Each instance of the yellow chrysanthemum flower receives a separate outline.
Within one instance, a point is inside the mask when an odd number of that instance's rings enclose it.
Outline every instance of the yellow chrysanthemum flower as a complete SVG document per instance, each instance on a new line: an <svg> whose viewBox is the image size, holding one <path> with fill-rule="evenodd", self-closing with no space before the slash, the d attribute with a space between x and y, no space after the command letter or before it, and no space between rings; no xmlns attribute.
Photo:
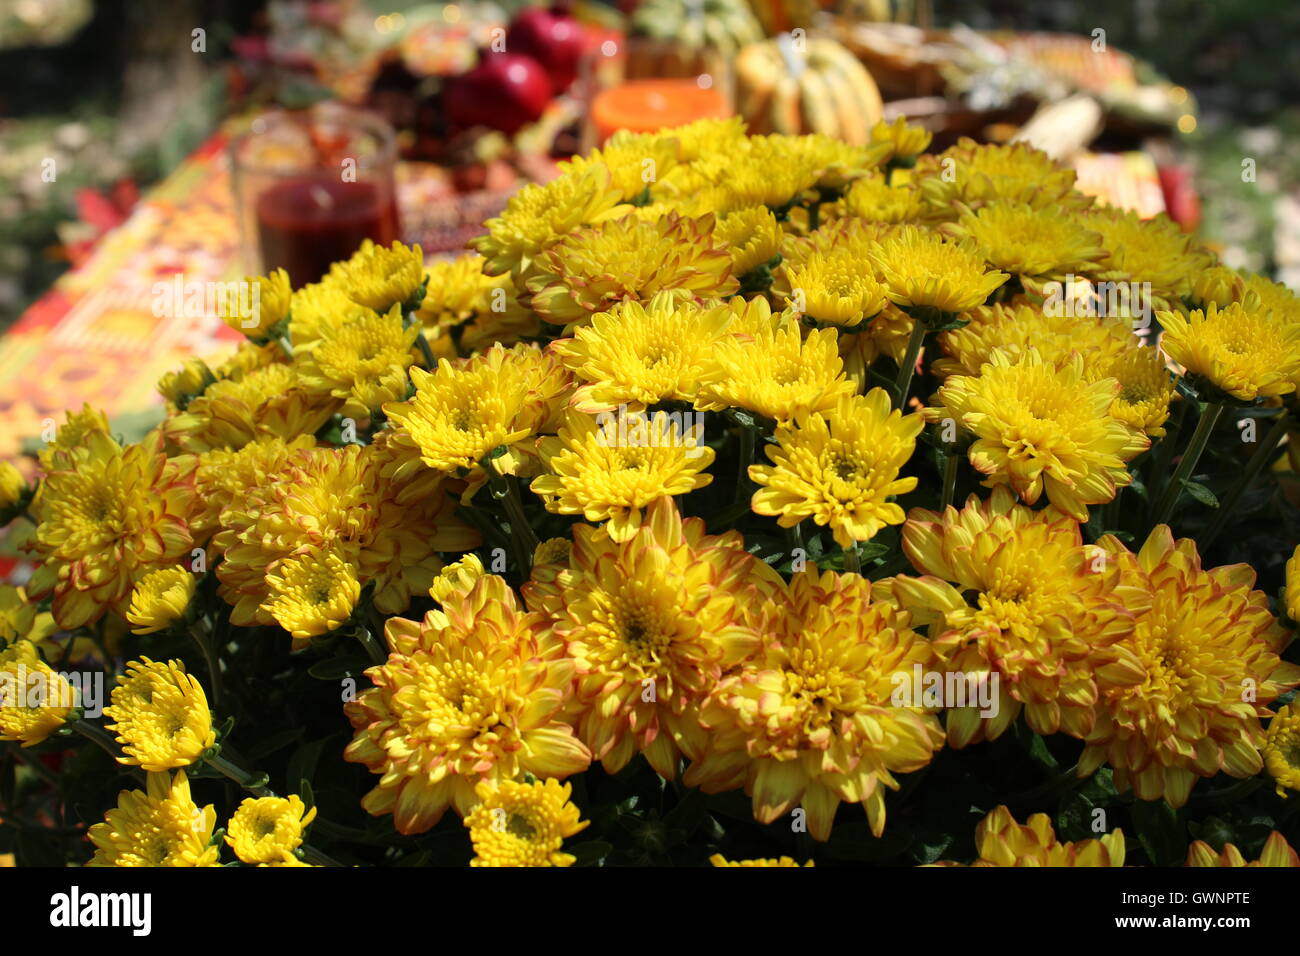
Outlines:
<svg viewBox="0 0 1300 956"><path fill-rule="evenodd" d="M1176 399L1175 383L1157 349L1140 345L1128 318L1071 314L1064 310L1045 311L1039 306L1021 302L981 307L966 313L967 326L939 334L938 343L946 354L931 363L932 372L943 377L955 374L977 376L996 350L1018 360L1033 348L1043 360L1062 368L1071 364L1077 354L1084 362L1084 379L1091 384L1111 377L1119 382L1119 390L1109 407L1111 417L1154 438L1163 435L1170 404Z"/></svg>
<svg viewBox="0 0 1300 956"><path fill-rule="evenodd" d="M562 717L573 689L574 660L560 654L537 614L519 612L510 588L496 575L485 575L466 593L420 623L393 617L388 623L386 635L391 653L386 663L366 671L376 685L343 707L356 732L344 759L364 764L382 778L361 804L371 815L393 814L395 828L402 834L422 833L436 824L450 804L463 818L480 801L475 789L480 782L510 780L524 774L561 778L586 769L592 757Z"/></svg>
<svg viewBox="0 0 1300 956"><path fill-rule="evenodd" d="M395 306L401 308L410 307L424 280L424 257L420 246L408 247L396 240L388 248L366 239L348 261L334 264L329 274L337 285L352 301L381 313L386 313Z"/></svg>
<svg viewBox="0 0 1300 956"><path fill-rule="evenodd" d="M1114 379L1086 382L1082 358L1076 355L1069 364L1060 367L1044 361L1033 349L1016 359L997 350L978 376L950 376L938 393L941 406L925 410L928 421L952 420L977 436L968 453L974 469L986 475L985 487L1009 484L1026 504L1036 503L1045 490L1051 503L1078 520L1087 521L1088 505L1109 502L1118 488L1133 480L1124 464L1150 445L1147 437L1109 416L1108 411L1120 388Z"/></svg>
<svg viewBox="0 0 1300 956"><path fill-rule="evenodd" d="M211 805L200 808L193 802L186 774L182 770L173 777L168 772L148 773L146 791L120 791L117 808L107 811L105 821L91 826L88 836L97 849L87 867L156 867L219 866L219 847L211 841L217 813Z"/></svg>
<svg viewBox="0 0 1300 956"><path fill-rule="evenodd" d="M1212 264L1212 257L1201 248L1195 239L1163 213L1153 219L1141 219L1135 212L1114 207L1100 207L1078 216L1079 224L1100 236L1106 254L1092 271L1090 278L1109 281L1150 283L1150 309L1174 308L1182 297L1191 293L1191 278Z"/></svg>
<svg viewBox="0 0 1300 956"><path fill-rule="evenodd" d="M112 704L103 711L114 723L107 726L116 733L124 752L118 759L120 763L140 766L149 771L162 771L187 766L197 761L215 742L215 733L205 693L199 681L187 673L181 661L155 662L146 657L128 663L126 673L120 676L111 696Z"/></svg>
<svg viewBox="0 0 1300 956"><path fill-rule="evenodd" d="M1197 840L1190 845L1185 867L1217 867L1224 868L1247 867L1267 867L1271 868L1300 867L1300 857L1279 831L1272 831L1266 841L1258 860L1247 862L1238 848L1230 843L1226 844L1221 852L1217 852L1206 842Z"/></svg>
<svg viewBox="0 0 1300 956"><path fill-rule="evenodd" d="M659 411L650 416L634 412L623 416L604 414L602 422L582 413L571 414L557 436L543 437L538 448L548 472L532 480L531 488L553 513L582 514L589 523L607 521L606 530L615 541L627 541L642 523L642 509L662 497L685 494L710 483L713 478L705 472L716 454L690 426L683 428L680 418Z"/></svg>
<svg viewBox="0 0 1300 956"><path fill-rule="evenodd" d="M790 306L818 323L851 329L869 321L885 309L887 304L886 291L868 269L864 270L862 262L845 254L815 252L800 263L789 268L786 274L791 293Z"/></svg>
<svg viewBox="0 0 1300 956"><path fill-rule="evenodd" d="M154 633L168 627L184 616L197 585L197 579L195 575L180 565L151 572L145 575L135 586L126 619L132 626L132 632L138 635Z"/></svg>
<svg viewBox="0 0 1300 956"><path fill-rule="evenodd" d="M289 337L295 354L312 349L328 335L334 334L375 311L349 298L340 272L332 269L320 282L307 284L294 292L292 300L292 321L289 328Z"/></svg>
<svg viewBox="0 0 1300 956"><path fill-rule="evenodd" d="M744 207L765 206L774 210L786 209L817 184L830 157L824 152L825 142L817 144L817 148L809 149L810 139L785 136L750 136L732 152L707 154L692 163L692 169L717 188L714 199L718 214L725 214Z"/></svg>
<svg viewBox="0 0 1300 956"><path fill-rule="evenodd" d="M295 352L294 361L302 384L307 388L326 393L343 401L342 414L362 418L368 417L385 402L404 398L406 391L406 371L412 360L412 351L420 329L416 324L404 329L400 307L395 306L386 313L369 312L337 330L329 333L311 349Z"/></svg>
<svg viewBox="0 0 1300 956"><path fill-rule="evenodd" d="M896 161L903 164L913 160L925 151L931 143L932 133L922 127L908 124L904 117L899 116L892 124L881 118L871 129L871 139L873 144L883 144L889 146L889 152L881 161Z"/></svg>
<svg viewBox="0 0 1300 956"><path fill-rule="evenodd" d="M563 324L587 320L595 313L607 311L617 303L630 299L648 301L661 291L685 299L730 296L740 287L731 270L731 255L714 238L714 217L686 218L671 213L648 222L634 215L602 223L567 236L543 253L539 262L540 274L528 281L529 305L550 323Z"/></svg>
<svg viewBox="0 0 1300 956"><path fill-rule="evenodd" d="M1139 345L1128 320L1109 317L1070 315L1064 310L1044 311L1042 307L1024 302L979 307L966 313L967 325L940 333L938 343L945 354L931 363L934 374L944 377L955 374L976 376L997 350L1018 358L1034 348L1042 359L1059 366L1069 365L1075 353L1081 354L1088 369L1109 363Z"/></svg>
<svg viewBox="0 0 1300 956"><path fill-rule="evenodd" d="M409 371L416 390L409 402L384 405L383 411L397 427L396 442L416 450L424 464L437 471L448 472L476 467L491 452L501 446L511 446L529 437L547 412L532 402L532 382L525 355L498 347L456 366L444 359L432 373L415 367ZM496 462L499 469L508 463Z"/></svg>
<svg viewBox="0 0 1300 956"><path fill-rule="evenodd" d="M780 253L785 234L771 211L761 206L741 209L727 214L718 221L714 233L715 240L728 250L732 261L732 274L743 281L747 275L761 268L771 265Z"/></svg>
<svg viewBox="0 0 1300 956"><path fill-rule="evenodd" d="M35 644L19 637L0 649L0 740L21 741L24 748L34 746L62 727L78 704L77 694L69 683L42 660Z"/></svg>
<svg viewBox="0 0 1300 956"><path fill-rule="evenodd" d="M565 173L548 183L526 185L510 198L502 215L486 222L487 235L470 240L470 245L485 258L484 271L490 275L510 274L518 285L535 273L538 258L546 248L578 229L627 213L628 207L622 204L621 190L613 184L610 169L603 164L589 164Z"/></svg>
<svg viewBox="0 0 1300 956"><path fill-rule="evenodd" d="M292 292L288 274L284 269L277 269L263 277L247 277L236 294L226 294L219 310L220 317L229 326L250 339L265 339L289 315Z"/></svg>
<svg viewBox="0 0 1300 956"><path fill-rule="evenodd" d="M914 177L937 217L957 218L957 201L973 208L998 199L1026 202L1037 208L1087 208L1093 201L1074 190L1076 174L1072 168L1058 164L1045 153L1025 143L1015 143L1007 145L979 144L968 138L962 138L958 143L939 154L924 155L917 161Z"/></svg>
<svg viewBox="0 0 1300 956"><path fill-rule="evenodd" d="M78 461L99 446L94 440L94 435L111 440L112 436L106 414L85 404L80 412L67 411L65 423L57 427L53 440L37 452L39 465L46 472L73 468Z"/></svg>
<svg viewBox="0 0 1300 956"><path fill-rule="evenodd" d="M182 408L192 399L201 395L207 386L216 381L212 371L202 359L192 357L184 363L181 368L164 374L157 384L157 391L175 407Z"/></svg>
<svg viewBox="0 0 1300 956"><path fill-rule="evenodd" d="M798 415L831 410L841 398L855 393L854 383L843 375L843 362L839 355L836 330L828 329L813 330L804 336L799 326L785 317L777 321L770 320L766 300L756 298L746 308L753 332L722 338L715 346L697 395L696 407L703 410L746 409L783 424L792 422Z"/></svg>
<svg viewBox="0 0 1300 956"><path fill-rule="evenodd" d="M200 453L196 470L194 511L190 514L190 530L196 543L203 543L219 527L221 514L226 507L242 500L249 488L265 487L283 468L295 449L313 447L316 439L308 434L287 442L278 438L266 438L251 442L236 451L216 449Z"/></svg>
<svg viewBox="0 0 1300 956"><path fill-rule="evenodd" d="M669 129L660 133L636 133L626 130L618 130L599 148L593 149L586 155L574 156L559 165L561 172L579 173L588 165L601 164L608 168L612 185L619 192L621 201L630 202L649 190L653 194L655 184L663 177L669 174L678 163L681 147Z"/></svg>
<svg viewBox="0 0 1300 956"><path fill-rule="evenodd" d="M976 679L965 704L950 704L946 719L947 740L955 749L1001 736L1024 710L1029 727L1043 736L1062 732L1081 738L1092 729L1100 690L1139 681L1144 673L1132 654L1114 646L1134 625L1114 572L1085 549L1079 525L1053 507L1035 511L1017 504L1007 487L999 486L983 503L973 495L961 511L950 507L942 514L915 508L903 529L903 550L922 577L900 575L887 582L894 595L912 614L917 626L924 625L946 672ZM977 703L974 697L987 685L989 696Z"/></svg>
<svg viewBox="0 0 1300 956"><path fill-rule="evenodd" d="M24 588L2 584L0 588L0 644L26 639L38 644L52 634L56 629L52 616L47 613L39 612L35 604L29 601Z"/></svg>
<svg viewBox="0 0 1300 956"><path fill-rule="evenodd" d="M1157 317L1165 331L1160 342L1165 352L1192 374L1202 377L1215 387L1242 401L1252 401L1295 391L1300 372L1300 324L1285 324L1270 313L1233 303L1222 310L1212 303L1206 311L1195 310L1186 316L1176 312L1158 312Z"/></svg>
<svg viewBox="0 0 1300 956"><path fill-rule="evenodd" d="M943 227L942 232L960 239L969 239L981 249L989 265L1018 277L1024 289L1040 293L1047 281L1064 279L1068 275L1085 273L1105 255L1100 235L1083 227L1077 217L1053 207L1035 207L1023 202L999 200L986 204L976 211L964 206L956 223Z"/></svg>
<svg viewBox="0 0 1300 956"><path fill-rule="evenodd" d="M1287 790L1300 790L1300 710L1295 710L1289 705L1283 705L1272 717L1269 723L1262 753L1265 768L1277 783L1276 789L1279 796L1287 797Z"/></svg>
<svg viewBox="0 0 1300 956"><path fill-rule="evenodd" d="M518 310L514 290L507 276L489 276L483 271L485 263L482 257L472 252L453 259L436 261L427 268L428 281L423 301L416 313L423 327L430 332L461 325L489 313L501 315Z"/></svg>
<svg viewBox="0 0 1300 956"><path fill-rule="evenodd" d="M316 815L316 807L308 810L299 795L291 795L285 798L275 797L245 798L229 820L225 842L232 847L241 861L250 864L269 864L282 862L287 857L292 857L303 841L304 832Z"/></svg>
<svg viewBox="0 0 1300 956"><path fill-rule="evenodd" d="M109 609L123 617L128 613L134 584L150 571L171 567L190 552L193 542L185 520L193 502L194 478L192 467L180 459L167 459L158 433L141 444L122 448L104 434L92 432L73 467L48 473L31 510L39 522L32 547L41 563L27 585L34 600L53 594L52 613L61 627L71 629L99 619Z"/></svg>
<svg viewBox="0 0 1300 956"><path fill-rule="evenodd" d="M631 300L616 306L609 312L595 314L590 325L575 329L573 337L558 340L554 347L566 365L582 383L571 399L576 410L595 414L625 405L634 410L667 401L693 402L713 350L736 313L725 305L687 303L667 293L658 293L646 304Z"/></svg>
<svg viewBox="0 0 1300 956"><path fill-rule="evenodd" d="M261 437L279 437L286 441L318 431L338 408L338 401L328 394L309 388L293 365L270 364L220 379L188 404L184 412L173 417L168 424L169 435L188 450L198 452L221 448L235 450Z"/></svg>
<svg viewBox="0 0 1300 956"><path fill-rule="evenodd" d="M976 829L976 844L979 857L971 866L986 867L1123 867L1125 859L1125 839L1122 831L1117 829L1099 838L1072 842L1061 842L1055 833L1049 816L1042 813L1031 815L1025 825L1018 824L1006 805L1000 805L985 816Z"/></svg>
<svg viewBox="0 0 1300 956"><path fill-rule="evenodd" d="M809 516L819 525L830 527L837 543L844 549L875 536L883 527L904 521L903 509L888 499L916 488L916 477L899 478L899 471L915 451L915 440L924 424L920 415L906 415L892 408L885 391L876 388L867 395L842 398L831 413L812 413L797 419L795 425L777 427L775 444L766 448L773 465L750 465L748 476L760 486L751 503L755 513L776 516L781 527L793 527Z"/></svg>
<svg viewBox="0 0 1300 956"><path fill-rule="evenodd" d="M356 568L333 551L320 552L314 549L281 562L275 572L267 572L268 597L261 608L296 639L303 640L335 630L349 619L360 597L361 588Z"/></svg>
<svg viewBox="0 0 1300 956"><path fill-rule="evenodd" d="M531 581L522 589L529 606L545 611L551 628L575 661L579 735L608 773L618 773L639 750L664 778L675 779L681 754L697 754L705 739L695 710L723 672L755 650L764 601L781 593L780 579L772 569L744 551L740 536L706 537L701 519L682 520L672 500L664 497L650 506L638 531L627 542L613 542L606 533L583 525L575 526L573 546L563 575L544 565L534 567Z"/></svg>
<svg viewBox="0 0 1300 956"><path fill-rule="evenodd" d="M1164 799L1174 808L1184 805L1196 780L1222 772L1243 779L1264 769L1259 751L1266 739L1259 718L1271 715L1266 705L1300 681L1300 667L1278 660L1288 635L1269 611L1266 595L1252 589L1256 574L1245 564L1204 571L1192 540L1175 541L1168 527L1160 524L1135 556L1110 535L1099 542L1119 564L1124 586L1136 592L1126 603L1137 611L1134 630L1121 643L1139 659L1147 674L1141 683L1103 690L1097 720L1078 765L1082 776L1108 761L1118 790L1133 789L1140 800Z"/></svg>
<svg viewBox="0 0 1300 956"><path fill-rule="evenodd" d="M889 183L882 175L862 177L853 183L845 194L837 211L843 215L874 223L905 223L919 221L926 211L923 197L919 190L911 186L900 186Z"/></svg>
<svg viewBox="0 0 1300 956"><path fill-rule="evenodd" d="M373 603L384 615L403 611L412 596L426 592L441 564L436 553L462 551L479 546L479 535L454 518L454 502L443 492L402 477L384 478L381 473L392 458L384 445L294 449L270 482L250 487L222 513L222 529L213 539L213 547L225 555L217 568L218 594L232 606L231 621L238 626L274 625L278 622L267 607L271 597L270 576L289 577L280 565L308 553L332 553L355 569L356 580L364 586L374 581ZM331 578L331 586L351 588L346 582ZM408 486L417 491L406 500Z"/></svg>
<svg viewBox="0 0 1300 956"><path fill-rule="evenodd" d="M1200 270L1191 277L1191 288L1188 297L1191 304L1202 309L1206 308L1212 303L1222 309L1235 302L1242 302L1247 294L1247 285L1241 273L1224 265L1216 265Z"/></svg>
<svg viewBox="0 0 1300 956"><path fill-rule="evenodd" d="M440 605L447 603L455 596L465 594L486 573L483 564L476 554L471 553L466 555L460 560L446 565L435 578L430 588L430 597Z"/></svg>
<svg viewBox="0 0 1300 956"><path fill-rule="evenodd" d="M15 508L27 491L27 482L11 461L0 462L0 510Z"/></svg>
<svg viewBox="0 0 1300 956"><path fill-rule="evenodd" d="M884 281L886 296L903 308L928 308L949 313L963 312L983 304L990 294L1001 286L1009 278L1005 272L986 269L982 253L970 242L946 242L939 235L908 224L885 239L870 253L871 259Z"/></svg>
<svg viewBox="0 0 1300 956"><path fill-rule="evenodd" d="M714 854L708 860L713 867L801 867L793 858L784 856L777 858L751 859L732 861L728 860L721 854ZM816 866L814 861L810 860L801 866L808 867Z"/></svg>
<svg viewBox="0 0 1300 956"><path fill-rule="evenodd" d="M1164 424L1168 418L1170 407L1177 397L1175 380L1158 350L1153 347L1131 347L1109 361L1090 361L1086 374L1089 382L1111 377L1119 383L1119 391L1110 405L1109 414L1118 421L1153 438L1165 436Z"/></svg>
<svg viewBox="0 0 1300 956"><path fill-rule="evenodd" d="M476 855L469 864L473 867L524 867L571 866L577 858L561 851L564 839L578 833L590 824L580 820L580 810L570 802L572 786L553 779L543 781L523 782L504 780L495 786L486 782L477 785L476 793L481 802L464 819Z"/></svg>
<svg viewBox="0 0 1300 956"><path fill-rule="evenodd" d="M682 779L710 794L743 786L752 797L755 820L767 825L801 806L812 838L827 841L839 802L862 803L876 837L885 827L884 790L899 788L894 774L916 771L927 764L944 740L938 718L919 707L895 705L896 673L911 674L914 666L929 669L935 661L930 644L910 629L908 615L886 602L872 600L872 583L857 574L818 573L813 569L794 575L789 588L788 612L780 618L781 628L757 658L723 679L700 710L708 731L706 752L693 762Z"/></svg>

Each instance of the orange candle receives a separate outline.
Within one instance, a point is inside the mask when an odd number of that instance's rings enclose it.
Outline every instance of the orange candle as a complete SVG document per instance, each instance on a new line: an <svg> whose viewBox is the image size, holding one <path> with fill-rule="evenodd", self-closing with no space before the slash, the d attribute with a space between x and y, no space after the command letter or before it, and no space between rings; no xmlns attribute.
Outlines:
<svg viewBox="0 0 1300 956"><path fill-rule="evenodd" d="M630 80L602 91L593 99L591 116L597 140L602 143L617 130L624 129L634 132L651 132L683 125L703 118L724 118L731 115L725 97L715 88L702 88L694 78Z"/></svg>

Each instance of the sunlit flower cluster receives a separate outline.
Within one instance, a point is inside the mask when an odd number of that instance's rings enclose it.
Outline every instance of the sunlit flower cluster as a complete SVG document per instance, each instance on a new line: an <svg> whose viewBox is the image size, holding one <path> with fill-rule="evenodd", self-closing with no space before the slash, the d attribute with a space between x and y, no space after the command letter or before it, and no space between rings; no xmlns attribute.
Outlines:
<svg viewBox="0 0 1300 956"><path fill-rule="evenodd" d="M88 833L92 866L250 864L454 863L479 867L681 862L768 867L875 858L989 866L1124 866L1134 798L1180 808L1258 776L1261 800L1300 789L1300 723L1289 695L1300 679L1287 648L1300 608L1296 521L1260 517L1297 500L1278 480L1287 456L1246 443L1292 431L1300 376L1300 301L1279 285L1231 270L1175 224L1101 206L1074 189L1074 173L1031 146L960 143L931 155L929 134L903 121L878 124L864 147L813 135L748 136L739 120L709 120L654 134L622 134L515 194L461 257L427 263L419 246L366 244L315 282L293 290L283 270L248 279L258 305L229 304L222 317L246 339L222 361L191 360L161 380L165 419L136 442L88 407L43 436L35 476L0 471L0 510L35 568L24 589L0 590L0 739L26 746L85 735L141 780ZM1047 814L1073 785L1114 810L1103 830ZM101 726L63 673L74 665L107 679L112 694ZM1237 846L1187 832L1188 865L1242 865ZM917 829L946 799L962 827L941 847ZM1249 832L1236 838L1270 864L1296 860L1287 845ZM1257 540L1230 542L1239 498Z"/></svg>

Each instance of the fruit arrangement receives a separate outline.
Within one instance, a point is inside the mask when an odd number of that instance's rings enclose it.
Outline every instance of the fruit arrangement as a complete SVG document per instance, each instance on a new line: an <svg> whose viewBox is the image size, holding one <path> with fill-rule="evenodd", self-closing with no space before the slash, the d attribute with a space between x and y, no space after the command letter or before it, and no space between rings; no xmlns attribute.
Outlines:
<svg viewBox="0 0 1300 956"><path fill-rule="evenodd" d="M879 90L866 69L846 48L831 38L784 35L745 47L735 60L737 112L755 133L821 133L860 146L868 142L871 128L882 116L883 104Z"/></svg>
<svg viewBox="0 0 1300 956"><path fill-rule="evenodd" d="M418 247L365 245L316 283L292 290L283 271L250 279L259 295L227 303L225 319L248 340L224 363L189 362L160 381L168 415L143 441L125 444L93 408L71 412L41 448L36 484L0 467L0 514L37 566L26 586L0 590L1 849L23 865L799 865L1296 865L1300 824L1285 795L1298 788L1295 619L1300 618L1298 482L1282 440L1295 441L1300 359L1300 298L1263 277L1235 272L1170 223L1097 206L1074 188L1074 173L1030 147L959 144L935 156L923 129L880 122L857 147L822 135L749 135L734 118L648 135L616 134L600 151L566 163L558 180L522 189L460 260L427 265Z"/></svg>

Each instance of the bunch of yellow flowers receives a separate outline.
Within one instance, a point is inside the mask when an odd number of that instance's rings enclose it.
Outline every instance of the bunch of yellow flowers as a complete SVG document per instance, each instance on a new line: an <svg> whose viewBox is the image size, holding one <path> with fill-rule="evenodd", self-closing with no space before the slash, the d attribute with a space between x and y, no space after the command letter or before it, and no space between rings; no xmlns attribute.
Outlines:
<svg viewBox="0 0 1300 956"><path fill-rule="evenodd" d="M862 148L819 136L748 136L739 120L707 120L655 134L619 134L545 184L525 186L456 260L426 263L419 247L366 245L315 283L291 290L282 272L259 278L263 314L228 318L248 339L220 365L194 361L161 381L167 417L141 441L125 445L93 409L71 414L41 455L41 480L20 496L35 571L2 636L0 675L84 657L116 676L107 734L76 703L34 702L0 729L26 745L80 732L149 777L89 832L98 865L214 865L225 844L250 866L335 861L302 841L311 822L336 858L365 864L433 829L459 837L456 862L484 867L638 861L787 866L818 853L855 812L876 839L915 822L914 792L953 793L962 841L971 833L963 775L985 774L999 796L976 834L977 865L1124 865L1125 834L1113 824L1058 839L1046 815L1019 826L1005 805L1033 806L987 756L1014 737L1053 775L1043 798L1076 787L1125 813L1120 796L1184 807L1196 785L1214 794L1270 774L1281 793L1300 787L1290 695L1300 671L1286 656L1300 602L1300 551L1285 600L1270 599L1249 564L1207 565L1211 545L1256 480L1272 480L1300 385L1300 298L1258 276L1237 274L1164 216L1145 221L1078 193L1071 172L1029 146L961 143L934 155L922 129L882 123ZM189 791L222 774L251 794L222 832ZM730 790L749 797L753 823L706 815ZM347 761L368 769L374 788L339 799ZM30 632L38 610L90 649ZM1294 542L1258 571L1277 587ZM317 771L333 782L318 806L310 784ZM1201 843L1187 851L1198 862L1229 852ZM1265 857L1295 860L1279 834ZM662 819L644 794L680 805ZM364 816L392 819L383 838Z"/></svg>

